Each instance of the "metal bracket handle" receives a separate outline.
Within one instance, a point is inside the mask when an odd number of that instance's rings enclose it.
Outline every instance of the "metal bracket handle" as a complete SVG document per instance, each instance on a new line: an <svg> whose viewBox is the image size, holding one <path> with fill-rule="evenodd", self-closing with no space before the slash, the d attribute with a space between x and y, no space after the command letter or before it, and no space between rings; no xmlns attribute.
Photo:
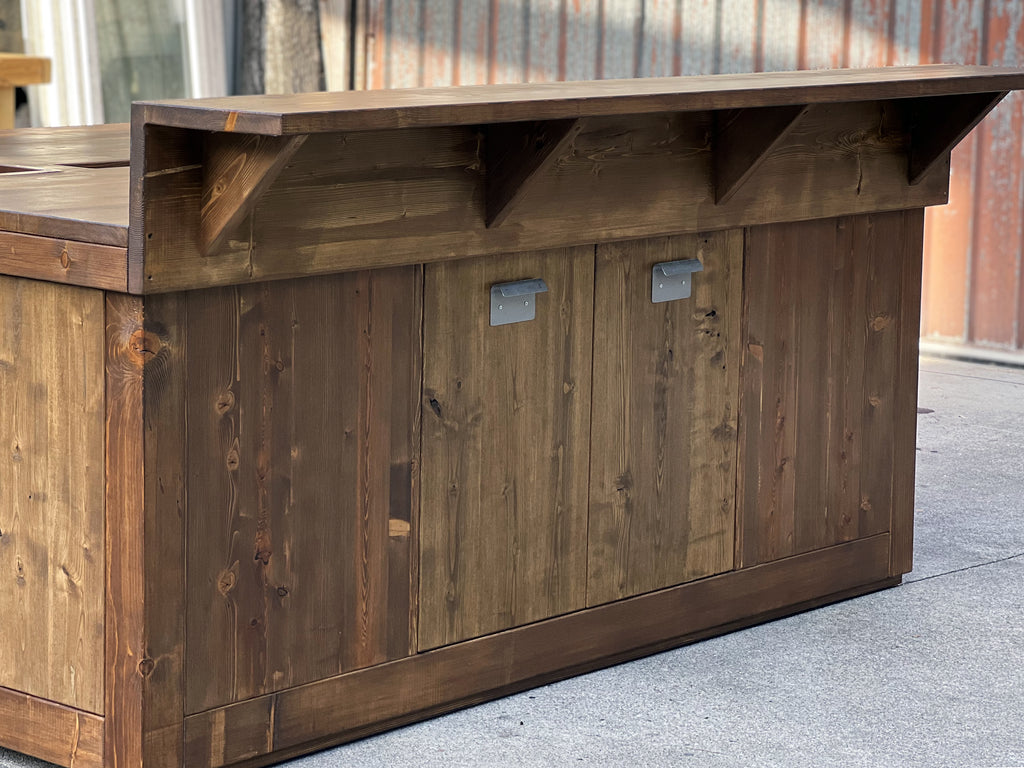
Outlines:
<svg viewBox="0 0 1024 768"><path fill-rule="evenodd" d="M695 272L703 271L703 266L699 259L688 259L676 261L657 263L652 268L652 290L651 297L652 303L658 303L688 298L691 294L691 275Z"/></svg>
<svg viewBox="0 0 1024 768"><path fill-rule="evenodd" d="M492 285L490 291L490 326L496 326L526 321L535 319L536 302L534 298L536 294L548 291L548 287L543 279L536 278Z"/></svg>

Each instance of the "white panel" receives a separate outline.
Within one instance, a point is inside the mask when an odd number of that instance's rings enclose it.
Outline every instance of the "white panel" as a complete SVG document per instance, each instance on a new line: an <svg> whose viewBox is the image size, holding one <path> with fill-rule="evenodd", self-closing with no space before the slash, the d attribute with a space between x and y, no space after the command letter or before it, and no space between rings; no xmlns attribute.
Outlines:
<svg viewBox="0 0 1024 768"><path fill-rule="evenodd" d="M43 126L86 125L103 123L102 96L93 0L22 0L22 17L27 53L49 57L53 63L51 84L29 87L29 93L32 124Z"/></svg>
<svg viewBox="0 0 1024 768"><path fill-rule="evenodd" d="M188 91L190 97L197 98L223 96L228 95L228 79L229 65L226 53L227 37L225 23L225 10L223 2L216 0L184 0Z"/></svg>

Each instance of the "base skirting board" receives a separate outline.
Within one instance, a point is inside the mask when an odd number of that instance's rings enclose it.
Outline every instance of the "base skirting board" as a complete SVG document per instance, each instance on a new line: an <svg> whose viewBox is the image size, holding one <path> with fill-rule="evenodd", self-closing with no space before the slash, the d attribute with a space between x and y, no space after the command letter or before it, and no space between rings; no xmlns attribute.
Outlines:
<svg viewBox="0 0 1024 768"><path fill-rule="evenodd" d="M881 534L524 626L190 716L185 721L185 764L191 766L264 765L547 683L786 615L898 584L901 577L889 577L889 534Z"/></svg>

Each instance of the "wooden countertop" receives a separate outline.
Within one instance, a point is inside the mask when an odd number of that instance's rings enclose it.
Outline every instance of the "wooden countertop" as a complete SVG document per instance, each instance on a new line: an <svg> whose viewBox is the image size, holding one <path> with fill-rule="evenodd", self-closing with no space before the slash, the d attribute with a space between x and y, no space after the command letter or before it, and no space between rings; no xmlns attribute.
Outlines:
<svg viewBox="0 0 1024 768"><path fill-rule="evenodd" d="M227 97L216 99L145 102L136 105L147 123L177 127L267 135L288 135L351 130L362 130L559 119L604 115L713 110L880 99L894 99L1014 90L1024 87L1024 72L1019 69L952 65L736 74L555 83L473 86L442 88Z"/></svg>
<svg viewBox="0 0 1024 768"><path fill-rule="evenodd" d="M56 166L95 167L129 166L130 127L127 123L106 125L56 128L29 128L14 130L0 131L0 167L45 168Z"/></svg>
<svg viewBox="0 0 1024 768"><path fill-rule="evenodd" d="M129 126L124 124L67 128L31 129L0 131L0 230L124 247L127 243L129 203Z"/></svg>

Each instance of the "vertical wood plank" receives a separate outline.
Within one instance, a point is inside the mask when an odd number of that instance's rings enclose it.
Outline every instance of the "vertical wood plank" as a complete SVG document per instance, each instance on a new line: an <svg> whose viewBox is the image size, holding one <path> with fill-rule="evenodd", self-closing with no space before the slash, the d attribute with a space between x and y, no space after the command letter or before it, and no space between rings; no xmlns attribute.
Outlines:
<svg viewBox="0 0 1024 768"><path fill-rule="evenodd" d="M185 663L185 534L187 518L187 466L185 405L186 381L186 300L184 294L162 294L146 298L144 306L143 334L133 344L141 344L144 366L143 398L145 475L144 586L145 656L141 663L144 677L143 724L145 766L183 766Z"/></svg>
<svg viewBox="0 0 1024 768"><path fill-rule="evenodd" d="M0 276L0 566L0 685L97 714L104 713L102 672L104 569L103 538L103 300L101 291Z"/></svg>
<svg viewBox="0 0 1024 768"><path fill-rule="evenodd" d="M586 598L587 461L589 455L594 252L592 246L537 253L427 265L424 304L424 361L421 558L419 649L423 650L582 608ZM544 278L550 290L537 296L537 318L529 322L493 327L489 326L489 289L492 284L534 277Z"/></svg>
<svg viewBox="0 0 1024 768"><path fill-rule="evenodd" d="M924 208L905 212L905 225L900 248L902 252L898 328L899 337L894 400L895 422L893 440L893 485L890 528L890 576L906 573L912 569L917 417L922 261L920 256L923 246Z"/></svg>
<svg viewBox="0 0 1024 768"><path fill-rule="evenodd" d="M866 324L863 377L864 385L862 408L863 461L860 476L861 493L854 531L859 538L889 530L892 500L894 456L893 443L896 414L894 371L898 376L902 263L916 256L905 252L907 219L903 212L852 217L853 252L867 257L866 315L859 321ZM849 534L838 540L854 538Z"/></svg>
<svg viewBox="0 0 1024 768"><path fill-rule="evenodd" d="M180 316L181 297L170 295L152 299L155 318L144 323L142 299L111 293L106 295L107 470L106 525L107 562L105 755L108 766L183 768L184 624L184 406L183 326Z"/></svg>
<svg viewBox="0 0 1024 768"><path fill-rule="evenodd" d="M145 634L145 558L143 422L143 368L145 360L142 299L111 293L106 296L106 573L105 668L105 758L108 765L125 768L144 765L143 722L146 665Z"/></svg>
<svg viewBox="0 0 1024 768"><path fill-rule="evenodd" d="M873 263L872 254L858 253L854 222L844 219L837 222L837 235L826 296L828 304L827 328L828 332L827 390L823 401L828 411L827 436L825 506L825 536L840 541L856 538L862 497L861 480L865 458L861 433L866 401L864 368L868 333L868 264Z"/></svg>
<svg viewBox="0 0 1024 768"><path fill-rule="evenodd" d="M588 605L593 606L732 569L735 504L736 428L743 243L742 229L715 233L604 245L598 248L595 297L594 378L588 553ZM685 300L655 304L651 302L651 267L657 262L700 257L705 270L694 275L692 296Z"/></svg>
<svg viewBox="0 0 1024 768"><path fill-rule="evenodd" d="M420 333L419 270L411 267L189 293L188 320L189 345L188 446L190 507L207 510L189 517L188 712L194 712L407 655L412 647L416 524L414 448L418 443Z"/></svg>

